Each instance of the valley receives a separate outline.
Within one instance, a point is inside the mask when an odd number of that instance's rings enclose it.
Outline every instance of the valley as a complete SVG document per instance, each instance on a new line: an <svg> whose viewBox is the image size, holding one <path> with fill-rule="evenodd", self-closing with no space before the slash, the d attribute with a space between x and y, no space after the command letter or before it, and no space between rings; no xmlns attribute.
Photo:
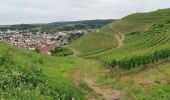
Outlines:
<svg viewBox="0 0 170 100"><path fill-rule="evenodd" d="M61 45L58 49L55 49L55 54L51 55L51 56L22 48L18 48L10 45L2 41L0 43L0 92L0 96L2 99L29 100L101 100L169 100L170 98L170 25L170 9L162 9L160 10L144 13L135 13L114 21L111 23L105 23L100 27L94 28L93 31L88 31L88 34L75 38L65 45ZM50 32L63 29L63 27L70 27L70 24L56 29L54 23L49 26L42 26ZM90 22L87 23L94 23L94 21ZM72 22L70 22L72 26ZM76 28L77 24L74 28Z"/></svg>

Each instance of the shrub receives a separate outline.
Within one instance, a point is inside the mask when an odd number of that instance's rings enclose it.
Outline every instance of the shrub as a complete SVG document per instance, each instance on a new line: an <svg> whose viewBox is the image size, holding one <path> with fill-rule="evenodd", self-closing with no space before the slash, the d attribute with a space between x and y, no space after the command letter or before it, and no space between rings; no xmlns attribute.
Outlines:
<svg viewBox="0 0 170 100"><path fill-rule="evenodd" d="M58 47L56 48L52 51L52 55L57 56L66 56L74 54L73 53L70 49L62 47Z"/></svg>
<svg viewBox="0 0 170 100"><path fill-rule="evenodd" d="M147 66L149 64L153 63L162 59L164 59L170 57L170 48L163 48L163 49L152 51L152 50L148 53L141 55L140 54L126 57L118 60L113 60L109 63L108 64L113 67L117 67L118 66L120 68L126 69L130 69L138 66L144 66L142 65Z"/></svg>

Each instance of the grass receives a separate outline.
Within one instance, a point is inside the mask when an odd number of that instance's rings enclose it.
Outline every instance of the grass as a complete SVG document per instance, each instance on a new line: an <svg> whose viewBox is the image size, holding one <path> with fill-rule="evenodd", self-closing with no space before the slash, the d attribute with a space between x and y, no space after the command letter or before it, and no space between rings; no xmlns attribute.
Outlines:
<svg viewBox="0 0 170 100"><path fill-rule="evenodd" d="M66 57L62 57L48 56L25 50L21 49L14 48L4 43L0 43L0 55L2 56L1 61L1 86L0 95L4 97L4 99L8 99L8 97L16 99L37 99L39 96L39 99L51 99L56 98L58 99L69 100L74 98L79 100L85 99L81 91L86 95L90 94L94 96L98 97L97 93L89 87L87 83L81 82L78 85L79 89L73 85L73 79L77 80L83 80L83 75L87 73L92 79L96 79L97 83L95 84L101 84L117 91L120 91L122 99L129 100L170 100L170 79L169 81L170 73L169 50L170 46L170 16L170 9L165 9L147 13L138 13L130 15L119 20L92 33L82 37L74 41L69 46L76 49L81 52L81 56L85 57L90 59ZM118 42L115 37L115 34L124 34L125 36L124 44L121 48L117 48ZM23 77L22 75L26 76L26 80L23 81ZM24 90L25 90L29 93L24 95ZM74 75L77 70L81 71L75 75ZM5 76L3 76L3 72L6 72ZM24 73L19 75L15 73ZM124 67L128 66L127 70ZM6 62L3 65L4 60ZM9 77L12 76L12 79ZM116 62L116 66L114 65ZM121 66L123 62L123 66Z"/></svg>
<svg viewBox="0 0 170 100"><path fill-rule="evenodd" d="M3 54L8 51L9 55L10 55L11 59L15 59L16 62L24 66L35 66L41 68L44 72L45 73L49 76L54 77L58 76L60 77L69 79L69 77L75 70L83 65L83 60L78 58L77 59L69 57L57 57L44 55L26 50L15 48L12 47L6 44L2 43L0 43L1 48L0 50L0 54Z"/></svg>
<svg viewBox="0 0 170 100"><path fill-rule="evenodd" d="M82 80L79 84L79 86L84 93L85 95L89 94L96 98L99 98L97 97L101 95L99 94L97 94L92 88L88 86L89 85L84 82Z"/></svg>
<svg viewBox="0 0 170 100"><path fill-rule="evenodd" d="M97 78L97 84L103 84L104 86L108 86L113 89L116 89L117 91L121 91L121 99L126 100L168 100L170 99L169 95L170 95L169 81L170 73L170 64L169 60L161 61L155 64L151 65L146 68L141 68L141 70L126 70L116 69L111 71L99 62L94 60L90 60L91 62L91 67L88 67L90 68L86 70L91 77L93 77Z"/></svg>
<svg viewBox="0 0 170 100"><path fill-rule="evenodd" d="M162 10L158 10L153 12L145 13L138 13L130 15L119 20L98 30L80 38L74 41L70 45L70 47L74 48L80 51L82 56L89 59L88 65L90 65L86 71L91 77L96 77L98 84L102 84L118 91L121 91L121 97L126 100L169 100L170 90L169 86L170 66L169 61L164 61L165 59L169 59L170 37L170 9L164 9ZM115 37L115 34L120 35L118 34L122 34L125 36L125 40L123 42L124 45L121 48L117 48L118 44L119 44ZM163 52L161 51L165 52L158 57L159 52ZM163 58L164 53L169 55ZM125 66L131 68L122 68ZM107 64L104 66L102 63ZM97 59L98 61L92 60ZM116 66L113 65L116 63ZM108 69L105 67L108 66Z"/></svg>
<svg viewBox="0 0 170 100"><path fill-rule="evenodd" d="M170 44L170 29L169 31L170 24L168 20L170 20L169 15L170 9L165 10L160 10L155 12L140 14L134 14L126 17L105 27L99 31L95 33L90 33L93 35L88 35L77 40L70 45L81 51L83 57L88 58L91 62L91 67L86 70L92 77L96 77L98 84L102 84L108 86L113 89L121 91L121 97L126 100L170 100L169 94L170 96L169 82L170 68L169 63L161 63L163 59L160 59L160 61L155 61L146 65L137 66L137 68L127 70L118 68L112 68L107 65L105 66L102 65L101 62L107 63L115 60L118 61L123 61L124 59L133 58L137 56L141 57L144 55L151 54L156 51L160 50L163 48L168 49ZM103 43L107 40L103 39L107 35L112 35L114 38L114 34L119 34L118 33L125 34L124 46L120 48L116 48L116 42L113 38L111 43L114 43L115 46L108 45L108 47L101 45L96 48L96 46L102 41ZM94 61L91 59L97 59L101 63ZM102 35L103 38L99 38L98 35ZM105 28L107 32L102 32ZM109 70L104 67L108 66ZM106 27L110 27L109 31ZM92 39L92 42L87 39ZM153 65L149 65L153 63ZM106 44L107 46L107 41Z"/></svg>
<svg viewBox="0 0 170 100"><path fill-rule="evenodd" d="M48 56L29 51L16 48L12 47L11 46L4 43L0 43L0 50L1 60L0 58L1 63L0 65L1 67L0 72L1 76L0 81L0 93L1 99L9 99L30 100L30 99L34 100L41 99L39 100L50 99L56 99L69 100L74 98L75 99L85 99L81 92L72 82L70 77L73 72L83 64L83 60L79 59L63 58Z"/></svg>

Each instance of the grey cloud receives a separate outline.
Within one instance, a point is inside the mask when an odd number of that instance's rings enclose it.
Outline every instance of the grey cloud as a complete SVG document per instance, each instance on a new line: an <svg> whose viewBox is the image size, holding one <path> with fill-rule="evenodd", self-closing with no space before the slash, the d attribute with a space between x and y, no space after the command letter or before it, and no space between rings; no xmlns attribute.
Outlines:
<svg viewBox="0 0 170 100"><path fill-rule="evenodd" d="M30 23L40 23L57 21L72 20L98 19L115 18L120 18L131 13L138 12L138 11L143 12L154 10L161 8L166 8L170 7L170 1L168 0L0 0L0 24Z"/></svg>

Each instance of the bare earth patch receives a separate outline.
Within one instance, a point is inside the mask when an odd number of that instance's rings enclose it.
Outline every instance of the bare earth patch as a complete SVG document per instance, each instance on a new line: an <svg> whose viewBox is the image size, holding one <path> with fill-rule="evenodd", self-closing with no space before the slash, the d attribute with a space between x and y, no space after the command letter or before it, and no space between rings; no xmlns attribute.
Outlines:
<svg viewBox="0 0 170 100"><path fill-rule="evenodd" d="M118 43L117 48L121 48L123 46L123 42L125 38L123 34L117 35L119 34L115 34L115 36L117 40Z"/></svg>
<svg viewBox="0 0 170 100"><path fill-rule="evenodd" d="M74 77L73 75L75 81L77 85L79 84L80 80L86 83L91 89L98 94L102 95L101 96L95 97L89 96L89 94L85 94L88 96L85 96L89 99L87 100L120 100L120 98L121 92L119 90L113 89L109 87L102 84L96 83L97 77L95 77L95 74L92 78L90 75L88 75L89 66L90 68L92 63L93 65L93 62L90 62L88 59L89 63L86 63L83 68L79 69L75 74Z"/></svg>

